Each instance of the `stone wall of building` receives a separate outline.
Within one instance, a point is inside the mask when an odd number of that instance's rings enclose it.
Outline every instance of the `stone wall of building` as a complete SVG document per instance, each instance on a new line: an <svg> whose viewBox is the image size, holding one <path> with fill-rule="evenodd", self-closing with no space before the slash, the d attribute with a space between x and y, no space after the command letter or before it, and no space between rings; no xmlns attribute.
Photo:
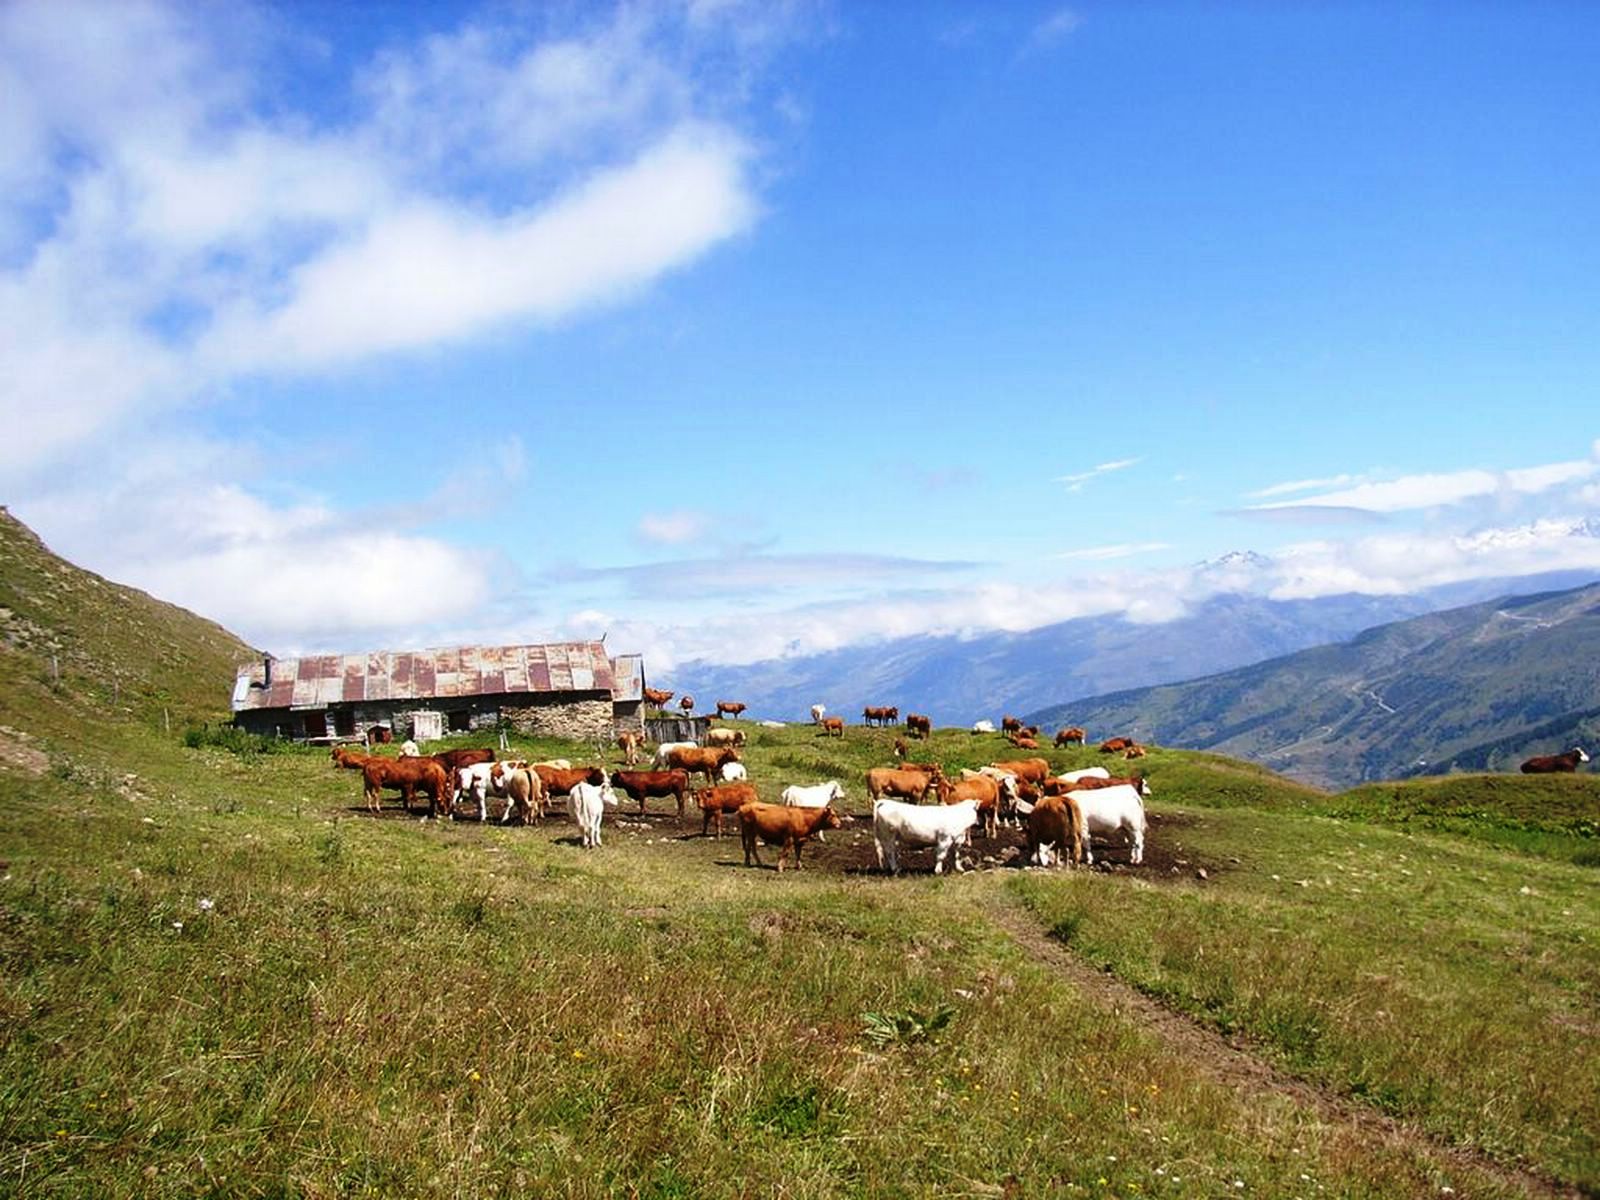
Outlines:
<svg viewBox="0 0 1600 1200"><path fill-rule="evenodd" d="M528 735L551 736L591 742L599 740L609 744L613 737L613 706L609 696L589 699L553 698L548 701L535 700L532 704L502 707L499 714L518 732Z"/></svg>

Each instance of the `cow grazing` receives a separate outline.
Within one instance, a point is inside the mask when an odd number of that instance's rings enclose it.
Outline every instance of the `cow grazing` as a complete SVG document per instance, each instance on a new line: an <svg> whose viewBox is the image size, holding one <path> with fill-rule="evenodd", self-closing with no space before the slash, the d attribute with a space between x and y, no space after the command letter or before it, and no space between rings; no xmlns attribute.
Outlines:
<svg viewBox="0 0 1600 1200"><path fill-rule="evenodd" d="M1106 835L1120 831L1126 832L1131 842L1130 864L1141 865L1146 829L1145 811L1139 789L1129 785L1118 785L1113 787L1072 791L1065 795L1078 805L1081 815L1079 824L1083 842L1084 862L1093 865L1092 839L1094 835Z"/></svg>
<svg viewBox="0 0 1600 1200"><path fill-rule="evenodd" d="M896 738L893 745L893 753L897 760L905 760L909 755L909 747L906 741L901 738Z"/></svg>
<svg viewBox="0 0 1600 1200"><path fill-rule="evenodd" d="M841 826L840 818L830 806L820 809L794 808L757 802L744 805L738 811L746 865L761 866L759 842L780 846L777 869L781 874L785 854L792 854L795 870L801 869L800 856L805 842L825 829L835 829Z"/></svg>
<svg viewBox="0 0 1600 1200"><path fill-rule="evenodd" d="M1070 847L1071 860L1075 866L1083 861L1084 848L1081 811L1075 799L1069 795L1043 797L1028 814L1025 862L1044 867L1051 866L1050 855L1052 847L1058 860L1065 858Z"/></svg>
<svg viewBox="0 0 1600 1200"><path fill-rule="evenodd" d="M866 774L867 792L874 802L885 796L898 796L917 803L921 803L928 791L935 785L937 775L918 769L892 768L872 768Z"/></svg>
<svg viewBox="0 0 1600 1200"><path fill-rule="evenodd" d="M1532 757L1521 764L1520 771L1527 774L1540 773L1574 773L1580 763L1586 763L1590 761L1589 757L1581 747L1575 747L1559 755Z"/></svg>
<svg viewBox="0 0 1600 1200"><path fill-rule="evenodd" d="M1040 789L1046 794L1064 794L1071 791L1084 790L1092 790L1120 786L1134 787L1142 797L1147 797L1152 794L1149 784L1142 776L1135 774L1127 776L1088 777L1074 782L1065 782L1065 776L1060 783L1047 779Z"/></svg>
<svg viewBox="0 0 1600 1200"><path fill-rule="evenodd" d="M703 773L709 786L714 777L726 763L740 761L740 753L735 747L707 747L703 748L679 748L672 751L665 760L670 769L682 769L692 776L697 773Z"/></svg>
<svg viewBox="0 0 1600 1200"><path fill-rule="evenodd" d="M833 736L842 738L844 734L844 720L840 717L824 717L821 723L824 736Z"/></svg>
<svg viewBox="0 0 1600 1200"><path fill-rule="evenodd" d="M919 737L925 740L931 736L931 719L928 715L914 714L908 714L906 720L908 735L914 737Z"/></svg>
<svg viewBox="0 0 1600 1200"><path fill-rule="evenodd" d="M1131 760L1145 757L1147 752L1144 747L1135 743L1127 747L1124 753L1124 759Z"/></svg>
<svg viewBox="0 0 1600 1200"><path fill-rule="evenodd" d="M1049 764L1043 757L1036 757L1020 760L997 761L989 765L1003 771L1007 771L1032 784L1040 785L1049 773Z"/></svg>
<svg viewBox="0 0 1600 1200"><path fill-rule="evenodd" d="M741 702L726 701L718 700L716 704L716 715L719 719L725 715L730 719L737 719L746 710L747 705Z"/></svg>
<svg viewBox="0 0 1600 1200"><path fill-rule="evenodd" d="M693 696L685 694L679 701L679 707L683 713L688 714L693 712L695 705L695 700Z"/></svg>
<svg viewBox="0 0 1600 1200"><path fill-rule="evenodd" d="M761 802L755 786L748 783L732 783L698 789L694 793L694 797L702 812L703 820L702 836L706 836L712 824L716 827L715 837L720 838L722 834L725 814L737 814L744 805Z"/></svg>
<svg viewBox="0 0 1600 1200"><path fill-rule="evenodd" d="M722 728L708 730L705 736L705 745L709 747L742 746L746 743L746 733L742 730L735 730Z"/></svg>
<svg viewBox="0 0 1600 1200"><path fill-rule="evenodd" d="M1054 737L1054 746L1059 747L1072 744L1083 745L1086 740L1086 731L1080 727L1066 727L1057 731Z"/></svg>
<svg viewBox="0 0 1600 1200"><path fill-rule="evenodd" d="M975 735L986 734L992 734L996 732L996 728L993 722L985 718L974 723L971 728L971 733Z"/></svg>
<svg viewBox="0 0 1600 1200"><path fill-rule="evenodd" d="M381 812L381 792L384 788L401 791L406 811L410 812L416 791L420 789L428 795L430 814L443 807L448 813L451 801L449 777L442 766L430 757L400 758L394 759L373 755L362 767L365 797L369 808L373 813Z"/></svg>
<svg viewBox="0 0 1600 1200"><path fill-rule="evenodd" d="M613 772L610 778L611 783L638 803L640 813L644 814L647 799L653 797L672 797L676 799L678 808L678 818L681 824L684 818L690 781L689 774L682 770L632 771L621 770Z"/></svg>
<svg viewBox="0 0 1600 1200"><path fill-rule="evenodd" d="M720 777L723 782L742 782L747 780L748 776L745 766L739 762L730 762L724 764L720 772Z"/></svg>
<svg viewBox="0 0 1600 1200"><path fill-rule="evenodd" d="M645 687L643 691L644 700L659 710L664 708L671 700L675 694L671 691L666 691Z"/></svg>
<svg viewBox="0 0 1600 1200"><path fill-rule="evenodd" d="M1124 751L1133 744L1132 739L1125 737L1113 737L1101 743L1098 750L1103 753L1112 753Z"/></svg>
<svg viewBox="0 0 1600 1200"><path fill-rule="evenodd" d="M1039 749L1039 744L1034 738L1017 734L1013 734L1009 740L1014 747L1025 750L1036 751Z"/></svg>
<svg viewBox="0 0 1600 1200"><path fill-rule="evenodd" d="M945 806L930 807L890 800L878 800L873 807L874 835L880 868L892 874L899 873L898 851L902 847L932 847L934 852L934 874L941 874L946 858L953 858L955 871L964 871L958 852L959 845L965 841L971 828L979 819L977 801L968 799Z"/></svg>
<svg viewBox="0 0 1600 1200"><path fill-rule="evenodd" d="M824 783L810 786L791 785L785 788L780 797L781 803L790 807L819 808L840 804L845 800L844 788L836 781L831 780ZM817 837L819 841L826 841L823 833L819 830Z"/></svg>
<svg viewBox="0 0 1600 1200"><path fill-rule="evenodd" d="M601 847L601 827L605 807L617 807L618 800L608 782L598 786L585 782L581 782L572 789L569 806L579 828L581 845L586 849Z"/></svg>
<svg viewBox="0 0 1600 1200"><path fill-rule="evenodd" d="M826 711L826 704L819 703L811 706L810 711L811 719L814 724L821 724L824 715Z"/></svg>
<svg viewBox="0 0 1600 1200"><path fill-rule="evenodd" d="M494 768L504 764L496 763L477 763L460 768L452 775L451 820L455 815L455 809L465 803L478 802L480 822L487 822L487 798L492 793L498 796L504 793L495 790L491 778Z"/></svg>
<svg viewBox="0 0 1600 1200"><path fill-rule="evenodd" d="M1022 728L1022 724L1021 719L1010 715L1003 715L1001 725L1001 732L1008 734L1019 732Z"/></svg>
<svg viewBox="0 0 1600 1200"><path fill-rule="evenodd" d="M623 730L617 734L617 741L619 748L623 751L626 764L630 766L636 765L639 753L643 747L645 740L645 736L642 732L631 730Z"/></svg>
<svg viewBox="0 0 1600 1200"><path fill-rule="evenodd" d="M360 770L371 756L365 753L346 746L333 746L331 750L331 758L338 768Z"/></svg>

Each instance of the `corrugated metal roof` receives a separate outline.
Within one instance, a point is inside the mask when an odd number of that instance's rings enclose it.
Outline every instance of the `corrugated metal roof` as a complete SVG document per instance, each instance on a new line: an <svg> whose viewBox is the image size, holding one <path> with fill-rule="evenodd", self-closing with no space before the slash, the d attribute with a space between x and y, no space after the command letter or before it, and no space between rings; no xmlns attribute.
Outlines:
<svg viewBox="0 0 1600 1200"><path fill-rule="evenodd" d="M231 706L236 711L282 708L319 708L338 703L417 700L531 692L608 691L620 700L639 696L619 696L612 665L601 642L534 645L449 647L426 650L319 656L273 660L271 683L263 687L266 672L260 662L239 671ZM636 661L642 689L642 658L623 655L619 662Z"/></svg>
<svg viewBox="0 0 1600 1200"><path fill-rule="evenodd" d="M612 688L613 702L642 701L644 681L643 658L640 654L617 655L610 660L613 679Z"/></svg>

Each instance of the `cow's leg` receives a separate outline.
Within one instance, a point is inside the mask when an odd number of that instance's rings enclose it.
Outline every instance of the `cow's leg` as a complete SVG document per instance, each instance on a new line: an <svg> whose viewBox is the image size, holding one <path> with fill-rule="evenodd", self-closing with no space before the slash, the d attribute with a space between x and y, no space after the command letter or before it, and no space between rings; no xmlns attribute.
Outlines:
<svg viewBox="0 0 1600 1200"><path fill-rule="evenodd" d="M1142 865L1144 842L1144 829L1140 826L1135 826L1130 830L1131 834L1132 846L1130 861L1131 865Z"/></svg>

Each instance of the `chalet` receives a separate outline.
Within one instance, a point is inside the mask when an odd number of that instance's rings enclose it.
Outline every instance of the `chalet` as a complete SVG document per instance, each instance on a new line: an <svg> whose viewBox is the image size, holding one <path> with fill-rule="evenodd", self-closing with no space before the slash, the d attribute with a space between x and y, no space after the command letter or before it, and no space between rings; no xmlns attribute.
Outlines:
<svg viewBox="0 0 1600 1200"><path fill-rule="evenodd" d="M277 659L269 655L238 673L232 699L235 725L253 732L300 740L357 737L373 726L388 727L398 739L428 740L452 732L495 728L503 722L520 732L586 740L611 739L622 728L642 729L644 672L642 655L609 656L600 641L537 645L483 646Z"/></svg>

